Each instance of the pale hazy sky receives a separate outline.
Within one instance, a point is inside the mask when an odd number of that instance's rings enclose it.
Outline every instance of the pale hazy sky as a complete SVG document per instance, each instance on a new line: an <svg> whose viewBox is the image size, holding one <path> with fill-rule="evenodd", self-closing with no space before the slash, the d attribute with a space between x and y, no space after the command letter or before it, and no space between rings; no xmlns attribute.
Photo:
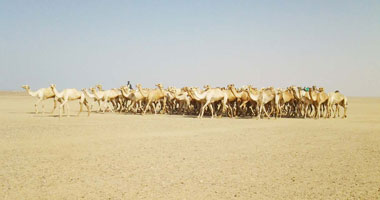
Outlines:
<svg viewBox="0 0 380 200"><path fill-rule="evenodd" d="M145 87L154 87L154 83L161 83L165 86L200 86L207 84L214 86L224 86L232 82L239 86L249 84L259 87L267 86L284 87L292 84L325 86L329 91L338 89L348 96L380 96L380 1L352 0L332 1L251 1L223 0L207 1L203 0L175 1L57 1L53 0L37 1L0 0L0 90L20 90L21 85L28 84L34 89L55 83L59 89L74 87L80 89L102 83L105 88L119 87L129 80L134 84L140 83Z"/></svg>

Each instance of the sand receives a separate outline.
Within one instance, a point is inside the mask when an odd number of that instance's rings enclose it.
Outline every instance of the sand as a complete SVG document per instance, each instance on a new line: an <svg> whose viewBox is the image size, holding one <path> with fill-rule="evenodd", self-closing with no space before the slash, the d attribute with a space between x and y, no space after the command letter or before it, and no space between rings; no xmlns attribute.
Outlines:
<svg viewBox="0 0 380 200"><path fill-rule="evenodd" d="M258 120L254 119L199 119L191 117L160 115L134 115L109 113L103 114L93 113L89 118L84 112L81 116L58 119L56 111L54 115L34 115L34 99L23 93L0 92L0 199L380 199L380 98L349 98L348 119L331 119L327 120L297 119ZM52 99L45 102L47 111L52 111ZM74 115L78 109L77 102L70 104Z"/></svg>

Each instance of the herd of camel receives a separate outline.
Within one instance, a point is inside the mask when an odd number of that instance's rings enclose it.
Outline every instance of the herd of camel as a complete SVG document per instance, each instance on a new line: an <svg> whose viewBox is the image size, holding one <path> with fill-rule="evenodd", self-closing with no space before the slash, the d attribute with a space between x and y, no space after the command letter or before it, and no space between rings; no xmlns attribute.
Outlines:
<svg viewBox="0 0 380 200"><path fill-rule="evenodd" d="M304 88L293 86L288 87L285 89L275 89L271 87L258 89L251 86L245 86L241 88L236 88L232 83L226 87L213 88L206 84L203 89L195 87L187 87L181 88L169 87L165 90L162 84L156 84L157 88L152 89L144 88L139 84L135 85L137 89L132 89L131 85L128 85L108 90L103 90L102 85L97 85L89 90L65 89L60 92L56 89L56 85L52 84L47 88L42 88L36 91L31 91L30 86L26 85L22 86L30 95L37 98L35 105L35 112L38 113L38 107L42 102L42 113L44 113L44 106L43 101L47 99L54 99L54 107L52 113L54 112L59 101L59 118L66 110L66 115L69 116L69 106L67 102L75 100L79 100L80 108L78 115L83 111L83 105L86 106L89 116L93 108L94 104L97 104L97 112L117 112L138 113L143 115L147 113L160 113L190 115L197 115L201 119L205 114L212 118L224 116L233 117L255 117L259 119L266 116L268 118L272 117L279 118L283 117L294 118L321 118L340 117L340 106L345 110L342 118L347 118L347 110L348 102L346 97L338 91L326 93L323 88L318 88L314 86L310 88Z"/></svg>

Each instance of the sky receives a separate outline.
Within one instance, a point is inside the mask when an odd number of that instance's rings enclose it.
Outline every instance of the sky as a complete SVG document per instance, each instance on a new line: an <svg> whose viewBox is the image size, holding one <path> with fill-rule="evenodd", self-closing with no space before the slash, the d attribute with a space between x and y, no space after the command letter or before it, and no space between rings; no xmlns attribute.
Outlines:
<svg viewBox="0 0 380 200"><path fill-rule="evenodd" d="M325 87L327 91L339 90L347 96L380 96L380 1L355 0L281 1L198 0L184 1L147 1L143 0L129 1L42 0L36 1L0 0L0 90L21 90L21 85L28 84L34 90L56 84L59 91L65 88L88 88L101 83L105 89L119 87L129 81L134 85L140 83L145 87L153 88L156 83L161 83L165 86L202 86L206 84L216 87L233 83L237 86L250 84L259 88L268 86L285 87L290 85L309 86L314 85Z"/></svg>

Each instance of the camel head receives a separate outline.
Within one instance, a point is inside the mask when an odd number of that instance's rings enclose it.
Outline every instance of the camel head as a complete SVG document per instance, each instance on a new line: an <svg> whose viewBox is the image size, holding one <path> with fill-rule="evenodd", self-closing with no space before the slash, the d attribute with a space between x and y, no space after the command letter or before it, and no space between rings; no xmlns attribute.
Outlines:
<svg viewBox="0 0 380 200"><path fill-rule="evenodd" d="M95 91L97 90L93 87L89 89L91 90L90 91L93 93L97 92Z"/></svg>
<svg viewBox="0 0 380 200"><path fill-rule="evenodd" d="M235 88L234 84L231 84L227 85L228 90L229 89L231 89Z"/></svg>
<svg viewBox="0 0 380 200"><path fill-rule="evenodd" d="M56 85L55 84L51 84L50 87L52 89L56 88Z"/></svg>
<svg viewBox="0 0 380 200"><path fill-rule="evenodd" d="M204 85L204 89L207 90L211 88L211 86L209 85Z"/></svg>
<svg viewBox="0 0 380 200"><path fill-rule="evenodd" d="M275 94L279 95L283 93L281 92L283 92L281 88L277 88L275 91Z"/></svg>
<svg viewBox="0 0 380 200"><path fill-rule="evenodd" d="M125 93L129 93L131 89L130 88L129 86L123 86L125 87L121 87L121 90L125 92Z"/></svg>
<svg viewBox="0 0 380 200"><path fill-rule="evenodd" d="M95 87L99 90L102 90L102 85L101 84L97 84Z"/></svg>
<svg viewBox="0 0 380 200"><path fill-rule="evenodd" d="M161 89L163 88L163 86L161 83L154 85Z"/></svg>
<svg viewBox="0 0 380 200"><path fill-rule="evenodd" d="M29 90L30 88L30 86L28 85L23 85L22 88L26 90Z"/></svg>
<svg viewBox="0 0 380 200"><path fill-rule="evenodd" d="M324 88L322 86L320 89L319 87L319 92L324 92Z"/></svg>

